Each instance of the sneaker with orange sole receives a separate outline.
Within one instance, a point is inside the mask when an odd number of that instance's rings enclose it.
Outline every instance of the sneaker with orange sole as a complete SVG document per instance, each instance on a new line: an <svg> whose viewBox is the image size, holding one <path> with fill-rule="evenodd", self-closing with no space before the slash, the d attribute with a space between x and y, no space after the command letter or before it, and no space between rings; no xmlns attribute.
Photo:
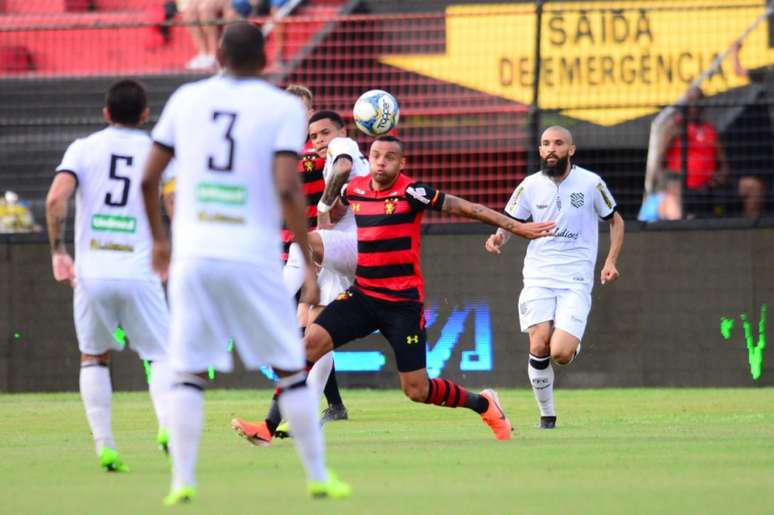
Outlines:
<svg viewBox="0 0 774 515"><path fill-rule="evenodd" d="M510 422L502 410L497 394L494 390L486 389L479 394L483 396L489 401L489 407L481 416L482 420L491 428L497 440L511 440L513 428Z"/></svg>
<svg viewBox="0 0 774 515"><path fill-rule="evenodd" d="M268 428L266 421L262 421L259 423L252 423L239 418L234 418L231 422L231 426L234 431L252 444L257 446L266 447L270 446L273 437Z"/></svg>

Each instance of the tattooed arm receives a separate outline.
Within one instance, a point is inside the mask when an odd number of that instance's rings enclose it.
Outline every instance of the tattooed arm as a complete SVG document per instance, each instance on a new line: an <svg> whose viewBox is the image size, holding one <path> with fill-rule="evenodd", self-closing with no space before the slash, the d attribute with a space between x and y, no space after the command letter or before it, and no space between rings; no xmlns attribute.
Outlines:
<svg viewBox="0 0 774 515"><path fill-rule="evenodd" d="M333 173L327 182L321 199L318 205L318 228L331 228L331 224L330 211L338 199L342 188L349 178L353 166L353 162L349 156L342 156L336 160L333 166Z"/></svg>
<svg viewBox="0 0 774 515"><path fill-rule="evenodd" d="M52 268L55 279L60 282L68 282L74 284L75 274L73 259L68 253L65 243L65 229L69 200L72 196L77 186L77 179L73 173L57 173L47 195L46 204L46 216L49 239L52 256Z"/></svg>
<svg viewBox="0 0 774 515"><path fill-rule="evenodd" d="M446 193L443 205L442 210L447 213L453 214L476 220L499 227L513 234L529 239L533 239L550 235L555 225L555 222L527 223L522 223L515 220L477 203L473 203L461 198Z"/></svg>

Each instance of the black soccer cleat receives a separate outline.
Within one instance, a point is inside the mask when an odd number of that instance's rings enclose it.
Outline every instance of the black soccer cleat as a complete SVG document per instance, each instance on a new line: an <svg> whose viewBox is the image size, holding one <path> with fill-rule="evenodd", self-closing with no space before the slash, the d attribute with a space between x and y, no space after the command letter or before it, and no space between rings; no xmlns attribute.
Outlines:
<svg viewBox="0 0 774 515"><path fill-rule="evenodd" d="M346 407L342 404L332 404L322 412L321 422L324 423L341 420L348 420L348 413Z"/></svg>
<svg viewBox="0 0 774 515"><path fill-rule="evenodd" d="M538 426L539 429L554 429L556 425L556 421L557 417L555 416L540 416L540 422Z"/></svg>

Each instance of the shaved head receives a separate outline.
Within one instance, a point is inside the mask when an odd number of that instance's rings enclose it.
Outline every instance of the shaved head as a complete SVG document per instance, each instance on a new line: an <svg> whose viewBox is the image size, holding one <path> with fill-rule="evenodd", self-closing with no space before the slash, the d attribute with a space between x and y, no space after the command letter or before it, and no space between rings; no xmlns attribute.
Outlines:
<svg viewBox="0 0 774 515"><path fill-rule="evenodd" d="M241 21L226 25L221 38L218 50L218 57L222 65L229 71L244 74L259 74L265 64L264 37L260 27L250 23Z"/></svg>
<svg viewBox="0 0 774 515"><path fill-rule="evenodd" d="M573 136L569 130L561 126L552 126L545 129L541 138L541 141L551 136L555 137L557 133L570 145L574 144L573 143Z"/></svg>

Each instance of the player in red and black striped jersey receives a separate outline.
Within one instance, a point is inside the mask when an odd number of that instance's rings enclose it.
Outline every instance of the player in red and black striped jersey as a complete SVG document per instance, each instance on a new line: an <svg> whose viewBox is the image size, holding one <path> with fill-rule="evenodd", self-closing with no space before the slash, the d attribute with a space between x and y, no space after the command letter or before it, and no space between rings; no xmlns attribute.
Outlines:
<svg viewBox="0 0 774 515"><path fill-rule="evenodd" d="M443 379L429 379L426 369L426 338L423 315L424 283L420 265L420 228L423 210L431 209L467 217L500 227L513 234L530 239L551 235L554 223L521 223L485 207L439 191L427 184L416 182L401 173L405 165L402 142L394 136L381 136L372 143L369 156L371 176L355 178L342 188L341 201L349 205L355 215L358 237L357 267L354 285L328 305L308 329L305 338L308 360L314 361L333 349L379 330L387 339L394 350L403 391L413 401L451 407L466 407L478 412L500 441L510 439L512 428L501 408L494 390L485 390L479 394L473 393L450 381Z"/></svg>

